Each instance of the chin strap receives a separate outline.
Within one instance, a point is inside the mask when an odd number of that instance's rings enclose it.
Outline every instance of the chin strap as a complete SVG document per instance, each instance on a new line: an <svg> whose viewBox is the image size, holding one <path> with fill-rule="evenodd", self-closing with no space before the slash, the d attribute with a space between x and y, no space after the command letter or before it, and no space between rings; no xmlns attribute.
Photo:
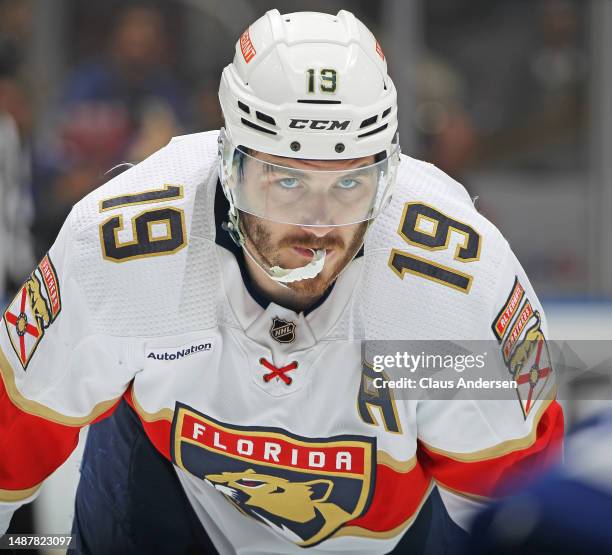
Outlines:
<svg viewBox="0 0 612 555"><path fill-rule="evenodd" d="M323 269L325 261L326 253L325 249L319 249L315 251L310 249L313 253L313 259L307 264L301 267L290 269L283 268L279 266L274 266L267 269L259 263L246 247L244 235L240 229L238 213L235 209L230 208L229 213L229 221L222 224L223 229L227 231L234 242L238 246L248 255L251 260L274 281L282 285L293 282L316 277Z"/></svg>

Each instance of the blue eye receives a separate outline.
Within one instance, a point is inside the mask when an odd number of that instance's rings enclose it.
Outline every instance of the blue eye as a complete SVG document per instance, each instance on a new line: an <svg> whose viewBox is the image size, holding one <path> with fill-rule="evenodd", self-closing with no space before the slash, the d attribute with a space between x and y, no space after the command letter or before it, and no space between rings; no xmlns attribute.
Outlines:
<svg viewBox="0 0 612 555"><path fill-rule="evenodd" d="M299 180L296 178L282 178L277 181L278 184L282 187L286 189L292 189L296 188L299 184Z"/></svg>
<svg viewBox="0 0 612 555"><path fill-rule="evenodd" d="M357 180L349 178L345 178L345 179L340 180L337 184L340 188L345 190L354 189L359 183Z"/></svg>

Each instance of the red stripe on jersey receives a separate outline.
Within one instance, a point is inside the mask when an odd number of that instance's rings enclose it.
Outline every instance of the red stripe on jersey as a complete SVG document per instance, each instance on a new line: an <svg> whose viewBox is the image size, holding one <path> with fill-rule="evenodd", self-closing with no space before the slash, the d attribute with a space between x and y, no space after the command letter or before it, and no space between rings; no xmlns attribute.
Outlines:
<svg viewBox="0 0 612 555"><path fill-rule="evenodd" d="M383 464L378 463L376 470L376 480L374 493L370 507L366 514L354 520L347 522L345 526L358 526L374 532L382 532L394 529L402 524L415 515L428 489L430 480L426 475L422 467L417 463L413 469L405 473L399 472Z"/></svg>
<svg viewBox="0 0 612 555"><path fill-rule="evenodd" d="M531 481L541 472L560 460L564 428L562 408L554 400L542 415L537 425L536 437L534 443L526 447L496 457L473 461L461 461L427 449L423 443L419 443L419 460L427 471L442 485L461 492L483 496L493 496L526 484Z"/></svg>
<svg viewBox="0 0 612 555"><path fill-rule="evenodd" d="M132 397L132 389L131 385L124 394L124 398L138 416L143 426L144 431L157 450L166 458L172 462L170 450L171 440L172 424L169 420L161 419L153 421L148 421L144 419L136 407Z"/></svg>
<svg viewBox="0 0 612 555"><path fill-rule="evenodd" d="M29 489L41 483L67 459L78 443L80 427L62 424L24 412L13 403L7 393L3 380L0 378L0 435L0 489L9 490L22 490ZM98 417L97 421L109 416L119 402Z"/></svg>

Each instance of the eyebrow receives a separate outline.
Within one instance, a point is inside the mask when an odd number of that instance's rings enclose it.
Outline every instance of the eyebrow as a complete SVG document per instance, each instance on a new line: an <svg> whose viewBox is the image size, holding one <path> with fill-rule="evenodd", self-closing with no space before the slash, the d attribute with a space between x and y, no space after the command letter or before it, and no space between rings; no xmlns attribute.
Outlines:
<svg viewBox="0 0 612 555"><path fill-rule="evenodd" d="M334 173L341 174L344 172L352 172L351 175L356 176L360 176L368 173L372 170L368 170L365 168L369 168L373 169L374 164L364 163L358 166L344 170L309 170L305 169L291 168L284 166L280 166L264 162L263 165L263 174L279 173L288 174L297 177L305 177L309 172ZM355 171L357 170L363 170L361 171Z"/></svg>

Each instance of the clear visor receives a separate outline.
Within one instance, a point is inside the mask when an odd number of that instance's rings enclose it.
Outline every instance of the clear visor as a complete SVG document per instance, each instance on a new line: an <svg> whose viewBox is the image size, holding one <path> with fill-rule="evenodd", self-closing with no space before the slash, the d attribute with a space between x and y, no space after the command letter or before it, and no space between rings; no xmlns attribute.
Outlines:
<svg viewBox="0 0 612 555"><path fill-rule="evenodd" d="M272 157L265 154L253 156L237 148L225 153L232 158L223 162L223 184L237 209L262 218L276 222L306 226L338 226L362 222L376 217L385 206L390 195L399 161L399 146L395 145L390 157L375 163L369 158L350 160L338 160L331 170L320 168L324 163L311 161L287 160L286 165L280 165L272 162Z"/></svg>

